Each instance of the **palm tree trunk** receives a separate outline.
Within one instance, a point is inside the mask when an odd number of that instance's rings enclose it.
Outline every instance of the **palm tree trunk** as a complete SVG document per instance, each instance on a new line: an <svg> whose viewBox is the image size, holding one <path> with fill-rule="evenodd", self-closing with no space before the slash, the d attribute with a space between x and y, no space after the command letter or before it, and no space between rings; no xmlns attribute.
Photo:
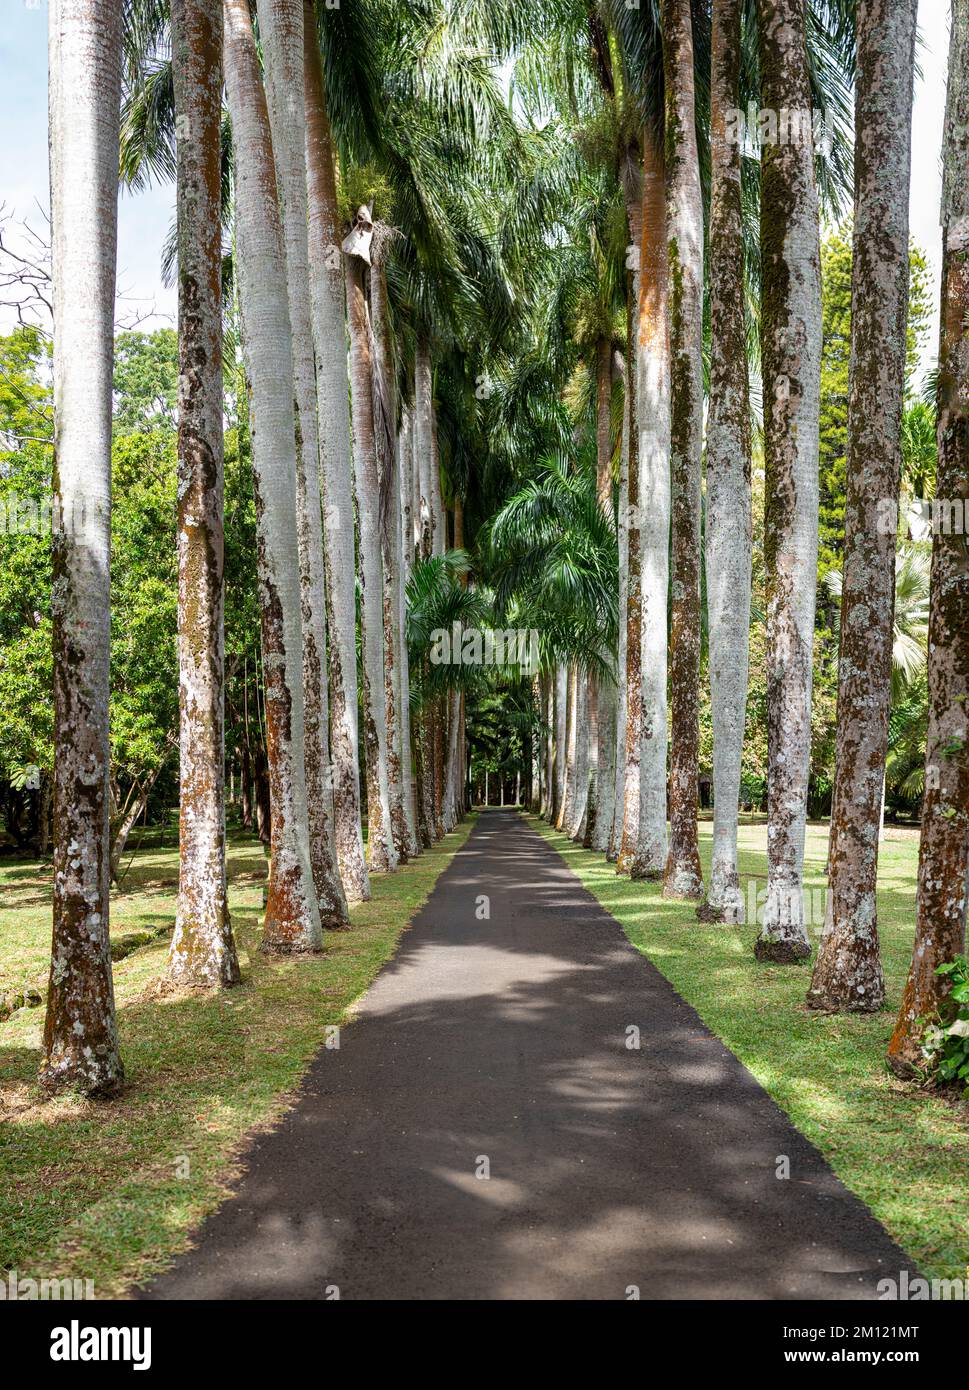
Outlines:
<svg viewBox="0 0 969 1390"><path fill-rule="evenodd" d="M194 135L178 141L179 416L178 429L178 649L180 722L179 885L175 927L165 977L172 986L227 987L239 983L240 975L229 915L225 861L223 607L224 532L223 527L223 393L221 275L221 112L223 20L221 0L173 0L171 8L172 64L176 115Z"/></svg>
<svg viewBox="0 0 969 1390"><path fill-rule="evenodd" d="M634 293L633 275L627 276L627 348L624 384L623 425L617 518L618 563L619 567L619 629L617 647L617 676L614 757L615 776L612 819L607 852L608 861L618 863L625 821L625 793L628 699L627 622L629 572L629 472L632 449L636 447L634 424L630 421L635 389L635 353L632 334Z"/></svg>
<svg viewBox="0 0 969 1390"><path fill-rule="evenodd" d="M288 299L292 338L297 460L296 488L303 629L304 757L312 873L323 927L340 929L348 923L348 909L335 858L329 809L332 805L327 696L325 590L317 407L308 256L306 139L304 65L303 0L258 0L257 7L263 48L271 130L286 253Z"/></svg>
<svg viewBox="0 0 969 1390"><path fill-rule="evenodd" d="M364 279L364 264L358 255L345 255L352 362L353 443L359 535L363 650L363 700L367 780L367 861L370 872L389 872L398 867L392 832L384 683L383 602L376 447L374 434L373 373L370 327Z"/></svg>
<svg viewBox="0 0 969 1390"><path fill-rule="evenodd" d="M811 954L803 912L802 881L810 754L813 638L817 576L821 300L819 230L803 0L758 0L762 101L767 110L805 112L800 137L765 145L761 163L762 342L766 487L765 540L768 671L768 883L762 930L755 947L758 960L795 961Z"/></svg>
<svg viewBox="0 0 969 1390"><path fill-rule="evenodd" d="M695 129L694 52L691 0L662 0L662 21L666 102L671 433L670 447L672 562L669 651L670 671L670 703L669 849L664 872L664 896L691 899L702 898L703 886L698 846L700 632L701 498L703 306L703 206Z"/></svg>
<svg viewBox="0 0 969 1390"><path fill-rule="evenodd" d="M576 664L573 668L571 697L572 723L569 742L571 770L569 803L564 829L569 838L575 839L579 834L585 812L588 787L588 687L585 673Z"/></svg>
<svg viewBox="0 0 969 1390"><path fill-rule="evenodd" d="M560 662L556 669L554 693L554 757L555 763L554 772L553 827L560 828L566 793L568 713L569 685L567 665Z"/></svg>
<svg viewBox="0 0 969 1390"><path fill-rule="evenodd" d="M670 373L667 302L668 266L666 223L666 181L663 151L653 131L644 130L642 252L641 257L638 344L638 384L635 404L639 438L638 483L641 618L639 810L638 837L630 873L637 878L659 878L663 873L667 855L667 607L669 576L670 490ZM630 596L634 581L630 562ZM626 652L632 653L632 637ZM627 803L630 796L627 773Z"/></svg>
<svg viewBox="0 0 969 1390"><path fill-rule="evenodd" d="M328 643L330 739L333 776L334 835L339 873L349 902L359 902L371 897L362 838L358 740L354 519L344 287L332 138L327 115L315 11L312 0L304 0L304 73L306 104L306 143L311 310L315 354L322 497Z"/></svg>
<svg viewBox="0 0 969 1390"><path fill-rule="evenodd" d="M700 911L708 918L735 923L742 921L744 908L737 866L737 842L742 759L748 681L752 538L751 483L751 429L743 280L743 241L740 143L728 134L727 113L738 109L743 0L714 0L712 42L712 177L710 231L711 359L707 462L706 564L713 747L714 813L712 864L707 906Z"/></svg>
<svg viewBox="0 0 969 1390"><path fill-rule="evenodd" d="M374 391L380 509L380 535L383 570L384 668L385 715L392 832L398 860L405 863L409 855L407 822L405 814L400 720L401 694L401 640L399 586L401 555L401 528L398 469L396 373L387 295L386 262L390 230L381 224L376 227L371 250L370 297L374 339Z"/></svg>
<svg viewBox="0 0 969 1390"><path fill-rule="evenodd" d="M50 163L54 305L55 530L53 631L54 679L54 864L52 957L40 1079L48 1093L69 1087L92 1095L114 1092L124 1080L117 1036L109 939L109 733L111 422L121 71L121 8L107 0L51 0L49 16Z"/></svg>
<svg viewBox="0 0 969 1390"><path fill-rule="evenodd" d="M447 834L454 829L458 821L460 746L461 690L451 690L449 701L448 743L442 815L443 831Z"/></svg>
<svg viewBox="0 0 969 1390"><path fill-rule="evenodd" d="M256 514L271 811L271 857L262 950L281 953L312 952L322 948L322 930L311 866L304 756L302 592L296 526L297 461L291 332L286 276L286 253L280 214L268 112L247 0L224 0L225 71L236 163L237 269L248 392Z"/></svg>
<svg viewBox="0 0 969 1390"><path fill-rule="evenodd" d="M434 475L437 471L433 405L433 382L430 352L426 339L418 337L415 354L415 389L414 430L416 465L418 484L418 519L419 549L422 558L443 554L444 546L436 511ZM443 763L443 740L439 712L434 702L427 700L425 704L421 724L421 737L424 744L423 757L427 778L425 785L429 806L429 827L433 839L440 838L444 828L440 825L439 765Z"/></svg>
<svg viewBox="0 0 969 1390"><path fill-rule="evenodd" d="M413 548L413 486L412 482L413 450L412 420L410 410L404 409L399 437L399 478L400 558L397 574L397 609L396 618L400 640L400 699L399 722L401 742L401 770L408 853L412 858L422 852L417 826L417 815L412 768L409 653L406 636L407 614L406 589L412 566Z"/></svg>
<svg viewBox="0 0 969 1390"><path fill-rule="evenodd" d="M626 386L628 445L624 462L625 489L621 501L624 518L620 561L625 560L625 567L620 576L620 597L625 599L619 611L623 629L621 651L625 673L621 746L617 746L621 769L621 787L617 784L616 824L614 835L617 873L630 873L639 841L641 725L642 701L641 660L642 627L641 576L642 555L639 469L640 445L638 423L639 353L637 343L638 310L630 296L628 308L629 344ZM642 228L642 210L637 225ZM635 283L642 284L641 271Z"/></svg>
<svg viewBox="0 0 969 1390"><path fill-rule="evenodd" d="M829 855L830 873L824 930L808 997L809 1008L871 1012L881 1007L886 989L879 954L876 895L878 850L887 747L892 663L896 530L871 525L882 499L898 500L901 477L901 421L905 383L909 265L909 191L917 0L861 0L858 16L852 338L847 465L847 487L839 675L836 769Z"/></svg>
<svg viewBox="0 0 969 1390"><path fill-rule="evenodd" d="M926 787L922 816L914 953L899 1015L888 1051L889 1064L898 1076L912 1076L921 1061L921 1020L932 1019L947 1007L949 979L934 972L965 951L969 858L969 739L966 720L969 703L969 626L966 621L969 585L966 536L939 526L934 534L928 645L928 725L926 745ZM964 120L969 96L969 0L953 0L942 197L943 245L940 366L938 393L938 455L936 496L943 499L969 498L969 245L965 236L969 220L969 128Z"/></svg>
<svg viewBox="0 0 969 1390"><path fill-rule="evenodd" d="M577 666L570 662L566 668L565 693L565 723L563 747L564 764L563 771L563 793L555 828L565 833L571 822L575 797L576 745Z"/></svg>

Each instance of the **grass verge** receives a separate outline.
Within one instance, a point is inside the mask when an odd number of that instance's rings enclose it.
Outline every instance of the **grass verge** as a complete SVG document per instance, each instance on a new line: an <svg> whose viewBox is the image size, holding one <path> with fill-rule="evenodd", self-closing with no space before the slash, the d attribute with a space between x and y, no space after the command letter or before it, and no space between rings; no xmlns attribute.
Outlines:
<svg viewBox="0 0 969 1390"><path fill-rule="evenodd" d="M886 1073L883 1060L912 953L918 841L914 832L889 830L880 857L879 922L887 987L886 1007L875 1015L822 1016L804 1007L811 967L759 965L752 956L756 926L713 926L696 923L694 905L663 899L661 886L620 878L602 856L580 848L534 816L528 818L631 939L750 1070L798 1128L819 1148L838 1175L866 1204L929 1278L966 1278L969 1261L969 1107L937 1094L901 1085ZM812 937L816 943L822 923L827 827L810 826L804 875L813 908ZM746 891L766 887L766 828L747 824L740 831L740 875ZM709 874L711 826L703 823L700 842L704 873Z"/></svg>
<svg viewBox="0 0 969 1390"><path fill-rule="evenodd" d="M70 1096L44 1102L35 1083L44 1009L22 1009L0 1025L0 1270L17 1270L20 1278L90 1279L97 1298L118 1297L166 1266L189 1242L192 1232L227 1196L252 1132L271 1124L286 1109L309 1061L323 1043L326 1025L343 1023L470 832L471 820L394 875L373 880L373 900L351 909L351 931L330 935L326 956L311 960L265 959L258 951L265 858L258 841L234 838L229 853L230 904L243 974L243 985L218 997L155 998L151 987L165 966L168 930L114 964L119 1027L127 1078L124 1093L114 1102L93 1102ZM50 869L20 862L0 869L0 994L45 983L50 941ZM156 850L137 855L123 890L112 897L112 940L174 924L178 851Z"/></svg>

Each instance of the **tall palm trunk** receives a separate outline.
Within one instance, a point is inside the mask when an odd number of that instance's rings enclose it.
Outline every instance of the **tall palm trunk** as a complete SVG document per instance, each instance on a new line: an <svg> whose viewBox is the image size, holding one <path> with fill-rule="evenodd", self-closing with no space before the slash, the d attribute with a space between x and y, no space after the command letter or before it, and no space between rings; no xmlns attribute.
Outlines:
<svg viewBox="0 0 969 1390"><path fill-rule="evenodd" d="M424 559L445 553L435 508L435 484L436 460L434 430L433 381L430 350L426 339L418 337L415 355L415 393L414 426L415 468L417 484L417 529L419 555ZM419 738L422 745L420 753L423 770L424 812L432 840L439 838L443 828L439 822L440 802L438 795L438 763L443 761L443 742L439 735L439 719L435 702L425 699L420 722Z"/></svg>
<svg viewBox="0 0 969 1390"><path fill-rule="evenodd" d="M357 254L345 255L352 362L353 444L359 536L363 651L363 701L367 779L368 832L367 861L371 872L390 872L398 866L392 831L384 678L383 593L380 538L378 469L374 429L373 374L370 325L366 295L364 262Z"/></svg>
<svg viewBox="0 0 969 1390"><path fill-rule="evenodd" d="M611 830L615 787L615 773L613 761L615 734L613 723L615 708L615 686L607 679L597 681L593 698L595 702L595 747L590 741L590 797L585 835L587 846L605 852ZM611 521L613 517L611 406L613 376L611 342L602 337L597 346L597 492L599 504Z"/></svg>
<svg viewBox="0 0 969 1390"><path fill-rule="evenodd" d="M871 525L882 499L898 499L901 476L901 421L905 382L909 269L908 210L917 0L860 0L858 19L851 377L849 403L846 504L835 783L829 854L830 873L825 925L807 1001L812 1008L876 1011L884 1000L884 981L878 948L876 886L892 667L896 530Z"/></svg>
<svg viewBox="0 0 969 1390"><path fill-rule="evenodd" d="M178 424L178 644L180 724L179 885L176 919L166 978L174 986L230 987L241 977L229 917L225 859L223 609L224 532L223 527L223 423L220 190L221 186L222 0L173 0L171 7L172 63L176 114L192 137L178 140L179 415Z"/></svg>
<svg viewBox="0 0 969 1390"><path fill-rule="evenodd" d="M573 774L571 811L565 831L573 840L582 838L587 810L589 781L590 704L588 674L577 665L574 669L573 686L574 728L572 743L574 765Z"/></svg>
<svg viewBox="0 0 969 1390"><path fill-rule="evenodd" d="M58 520L54 536L54 855L52 955L40 1079L48 1092L68 1087L92 1094L113 1092L124 1079L117 1038L109 938L109 730L111 415L121 72L120 8L108 0L51 0L49 16L50 160L54 310L54 486Z"/></svg>
<svg viewBox="0 0 969 1390"><path fill-rule="evenodd" d="M641 696L638 837L631 872L636 878L658 878L664 871L667 854L667 610L669 578L670 493L670 373L667 301L668 285L668 259L666 226L666 182L663 150L655 133L647 128L644 134L642 251L641 255L636 410L639 434L638 482L641 626L640 679Z"/></svg>
<svg viewBox="0 0 969 1390"><path fill-rule="evenodd" d="M631 295L628 307L629 343L626 386L627 442L623 469L625 484L620 506L624 516L620 562L626 561L620 576L620 622L624 630L620 648L625 672L625 684L617 752L621 767L621 787L617 778L616 824L614 833L616 873L630 873L634 861L639 838L642 688L641 665L642 628L641 581L642 556L639 471L640 447L638 424L639 353L637 332L638 308ZM641 209L637 226L642 227ZM634 283L641 284L641 272Z"/></svg>
<svg viewBox="0 0 969 1390"><path fill-rule="evenodd" d="M225 71L236 163L236 258L248 392L257 524L257 543L271 807L271 857L262 949L280 953L315 951L322 946L322 930L310 856L304 751L302 591L296 525L297 461L291 330L286 275L286 259L268 114L247 0L224 0Z"/></svg>
<svg viewBox="0 0 969 1390"><path fill-rule="evenodd" d="M761 162L762 344L765 452L765 557L767 606L768 724L768 883L762 930L755 947L758 959L785 962L811 954L803 913L802 883L811 737L812 656L817 574L821 308L819 229L803 0L758 0L760 66L763 104L768 110L799 113L800 136L765 145Z"/></svg>
<svg viewBox="0 0 969 1390"><path fill-rule="evenodd" d="M556 829L564 832L570 823L574 804L576 745L576 687L577 669L573 662L565 666L562 796L556 821Z"/></svg>
<svg viewBox="0 0 969 1390"><path fill-rule="evenodd" d="M406 589L412 566L413 546L413 486L412 482L413 450L412 420L410 410L404 409L398 441L399 459L399 475L400 561L397 572L396 619L400 636L400 701L399 722L401 745L401 770L404 812L407 831L408 855L415 856L422 852L417 827L417 817L412 770L409 655L406 637L407 613Z"/></svg>
<svg viewBox="0 0 969 1390"><path fill-rule="evenodd" d="M662 21L666 106L671 427L670 452L672 557L669 652L670 666L670 705L669 850L664 873L664 895L692 899L702 897L703 888L698 846L697 809L699 779L700 591L701 540L700 536L703 391L703 207L695 127L694 52L691 0L662 0Z"/></svg>
<svg viewBox="0 0 969 1390"><path fill-rule="evenodd" d="M312 322L315 353L325 556L326 606L328 640L330 738L333 775L334 835L339 872L348 900L355 903L371 897L362 839L358 739L354 517L344 287L332 138L327 113L315 12L312 0L304 0L304 60L309 259Z"/></svg>
<svg viewBox="0 0 969 1390"><path fill-rule="evenodd" d="M461 690L455 689L450 692L449 698L448 743L442 816L442 821L445 833L452 831L458 822L459 810L460 727L461 721Z"/></svg>
<svg viewBox="0 0 969 1390"><path fill-rule="evenodd" d="M923 803L914 953L898 1019L888 1050L889 1063L898 1075L911 1076L921 1061L920 1020L932 1018L945 1007L950 981L934 972L965 950L969 856L969 736L967 725L969 702L969 560L966 537L939 527L933 539L928 655L929 712L926 745L926 791ZM969 498L969 186L969 0L953 0L950 45L942 206L943 242L940 367L938 390L938 457L936 497L947 500Z"/></svg>
<svg viewBox="0 0 969 1390"><path fill-rule="evenodd" d="M629 468L632 449L635 445L634 429L631 425L631 411L635 388L635 354L632 335L634 291L633 277L631 273L627 277L627 346L624 384L623 423L617 517L617 532L619 579L616 712L614 750L615 775L612 819L606 856L610 862L618 862L624 826L628 683L627 660L629 548Z"/></svg>
<svg viewBox="0 0 969 1390"><path fill-rule="evenodd" d="M297 512L303 632L304 753L311 865L323 927L343 927L348 921L347 904L334 853L330 813L332 806L327 692L325 592L317 406L308 255L306 133L304 87L303 0L257 0L263 47L271 130L286 253L288 298L292 336L297 459Z"/></svg>
<svg viewBox="0 0 969 1390"><path fill-rule="evenodd" d="M554 787L552 823L556 828L560 828L566 793L569 677L566 663L559 663L556 669L554 689Z"/></svg>
<svg viewBox="0 0 969 1390"><path fill-rule="evenodd" d="M392 233L388 227L378 223L371 248L370 299L374 341L374 390L380 512L380 535L383 579L384 683L386 732L392 832L398 861L405 863L409 855L408 827L405 814L400 719L401 697L401 641L399 585L401 558L401 525L398 468L396 371L386 281L386 258Z"/></svg>
<svg viewBox="0 0 969 1390"><path fill-rule="evenodd" d="M707 906L699 911L708 918L736 923L742 921L743 903L737 864L737 842L742 759L749 666L749 629L752 545L750 404L744 304L741 146L728 132L728 112L738 109L743 0L715 0L713 11L711 105L712 109L710 251L711 353L707 464L706 563L713 746L714 813L712 864Z"/></svg>

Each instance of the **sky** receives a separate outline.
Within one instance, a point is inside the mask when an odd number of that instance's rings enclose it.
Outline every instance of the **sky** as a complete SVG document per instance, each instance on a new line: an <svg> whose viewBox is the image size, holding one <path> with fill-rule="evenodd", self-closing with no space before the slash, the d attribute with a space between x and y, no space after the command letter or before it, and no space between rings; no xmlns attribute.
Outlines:
<svg viewBox="0 0 969 1390"><path fill-rule="evenodd" d="M46 74L47 0L4 0L4 20L0 30L0 70L4 75L4 92L0 110L0 200L20 218L42 226L36 203L48 207ZM911 235L927 254L933 270L936 313L924 350L924 361L932 361L937 353L938 321L938 274L941 257L939 214L941 190L940 148L944 114L948 36L948 0L919 0L920 75L917 80L914 106L911 205ZM123 193L119 203L119 322L137 315L143 328L175 324L176 292L163 286L160 273L161 249L175 212L172 187L155 187L137 195ZM13 322L9 311L0 310L0 331L7 331Z"/></svg>

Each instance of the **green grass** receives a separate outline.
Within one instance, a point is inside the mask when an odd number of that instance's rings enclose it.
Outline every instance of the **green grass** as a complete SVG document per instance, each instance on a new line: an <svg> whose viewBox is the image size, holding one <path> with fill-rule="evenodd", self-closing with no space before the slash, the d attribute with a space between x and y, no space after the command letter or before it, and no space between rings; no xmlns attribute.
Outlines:
<svg viewBox="0 0 969 1390"><path fill-rule="evenodd" d="M152 988L164 967L177 887L177 850L159 849L137 853L122 890L112 895L112 939L165 927L164 934L114 964L119 1027L128 1083L118 1100L97 1103L70 1096L44 1102L36 1083L44 1009L22 1009L0 1026L0 1270L16 1269L21 1277L91 1279L98 1298L117 1297L164 1266L190 1243L191 1234L228 1194L249 1136L280 1116L330 1024L344 1022L467 835L473 822L469 822L393 876L373 879L373 900L351 909L351 931L330 935L325 956L310 960L268 960L257 951L266 860L258 841L234 836L229 853L230 902L243 976L242 986L218 997L158 997ZM7 862L0 870L0 995L45 984L50 942L50 869L33 862Z"/></svg>
<svg viewBox="0 0 969 1390"><path fill-rule="evenodd" d="M969 1107L939 1095L899 1084L885 1072L883 1060L912 952L918 841L915 831L889 829L880 857L879 917L888 994L885 1009L871 1016L821 1016L803 1006L811 967L758 965L751 954L757 927L698 925L693 904L663 900L660 885L630 882L600 855L579 848L533 816L529 821L542 833L599 901L620 923L628 936L751 1071L798 1128L822 1151L838 1175L868 1206L929 1277L966 1277L969 1263ZM766 831L764 825L746 824L740 830L741 882L754 878L766 886ZM805 878L817 909L823 900L827 826L808 828ZM705 873L709 872L711 825L702 823L701 850ZM823 916L810 930L816 943Z"/></svg>

